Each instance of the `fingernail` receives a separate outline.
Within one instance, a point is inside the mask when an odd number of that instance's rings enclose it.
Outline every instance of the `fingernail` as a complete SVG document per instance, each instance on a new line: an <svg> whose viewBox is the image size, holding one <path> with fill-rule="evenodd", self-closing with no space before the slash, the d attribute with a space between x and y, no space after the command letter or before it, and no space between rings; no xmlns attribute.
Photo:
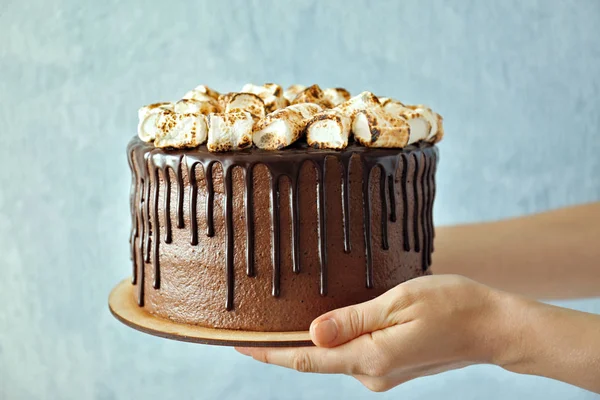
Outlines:
<svg viewBox="0 0 600 400"><path fill-rule="evenodd" d="M313 332L313 337L317 340L318 344L323 344L323 345L331 343L337 338L338 332L337 325L334 320L326 320L320 321L314 325Z"/></svg>

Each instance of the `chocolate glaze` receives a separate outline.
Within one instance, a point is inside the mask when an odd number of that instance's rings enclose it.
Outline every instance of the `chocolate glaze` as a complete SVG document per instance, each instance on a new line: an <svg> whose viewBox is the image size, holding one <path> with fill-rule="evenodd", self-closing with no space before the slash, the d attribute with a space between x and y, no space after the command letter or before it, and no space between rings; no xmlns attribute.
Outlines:
<svg viewBox="0 0 600 400"><path fill-rule="evenodd" d="M382 247L385 251L389 249L388 236L388 215L387 217L388 203L387 199L388 193L388 185L386 184L387 176L386 172L384 168L380 166L380 196L382 213L381 214L381 233Z"/></svg>
<svg viewBox="0 0 600 400"><path fill-rule="evenodd" d="M147 225L143 231L143 244L144 258L145 262L150 262L150 255L151 243L150 239L152 228L152 224L150 220L150 209L149 211L150 203L150 179L148 161L150 153L144 153L141 161L144 163L140 172L142 174L142 182L144 186L145 194L143 198L144 207L143 209L142 218L139 222L144 225ZM144 222L147 221L147 224Z"/></svg>
<svg viewBox="0 0 600 400"><path fill-rule="evenodd" d="M410 251L410 246L408 228L409 223L408 212L408 192L407 194L408 186L408 157L406 154L402 154L401 156L403 168L402 169L401 188L402 192L403 214L402 220L403 224L403 243L404 251L406 252Z"/></svg>
<svg viewBox="0 0 600 400"><path fill-rule="evenodd" d="M213 173L212 172L214 161L210 161L202 161L204 169L207 188L207 196L208 194L206 205L207 227L207 231L206 235L209 237L214 237L214 206L213 208L214 198Z"/></svg>
<svg viewBox="0 0 600 400"><path fill-rule="evenodd" d="M154 226L153 249L151 260L153 265L154 273L153 287L156 289L160 288L160 268L159 255L160 233L160 226L158 213L159 185L155 184L153 192L153 203L154 207L153 218L155 222ZM158 169L153 169L153 178L154 182L159 182L159 176ZM165 226L169 220L169 216L165 214ZM170 187L168 180L166 187ZM165 198L169 197L168 192ZM144 301L140 298L140 302Z"/></svg>
<svg viewBox="0 0 600 400"><path fill-rule="evenodd" d="M176 179L176 227L180 229L185 225L183 214L184 192L182 165L186 167L189 183L190 245L198 245L198 226L196 206L198 191L195 168L198 164L202 165L206 187L206 237L215 236L213 170L214 163L220 164L224 176L225 283L226 289L225 310L234 310L234 276L233 171L236 166L242 168L245 182L244 193L246 248L246 276L254 277L254 244L253 169L258 164L266 165L271 175L270 202L272 229L272 295L278 297L281 293L281 203L280 180L285 176L289 181L290 187L292 271L297 274L301 272L299 237L299 176L302 165L307 161L313 162L317 172L318 249L319 261L319 292L322 297L328 295L327 230L327 202L325 186L326 163L329 157L336 158L342 167L341 200L344 252L351 252L350 205L350 167L353 156L358 157L362 165L363 229L365 248L365 287L374 288L370 185L372 169L379 169L379 193L381 205L381 246L383 250L389 250L388 221L396 222L395 176L401 164L402 215L403 227L402 231L404 252L412 251L409 241L408 170L410 155L414 158L414 170L412 178L414 251L422 254L422 270L427 270L431 262L433 227L431 214L435 192L434 178L437 158L437 148L428 144L413 145L403 149L372 149L352 144L343 151L311 149L304 142L281 151L267 151L249 149L228 153L209 153L204 146L190 151L157 149L134 138L128 146L129 165L134 175L131 192L132 230L130 239L133 268L132 283L138 286L138 305L144 306L144 263L137 260L151 262L153 267L153 289L161 289L159 199L160 181L163 185L163 210L164 244L172 242L171 201L171 172ZM139 257L134 256L137 241ZM149 211L150 203L153 207L152 219ZM420 174L422 161L425 165Z"/></svg>
<svg viewBox="0 0 600 400"><path fill-rule="evenodd" d="M232 200L233 202L232 184L232 180L231 176L233 168L230 166L225 169L225 213L226 217L225 232L226 266L226 274L227 278L226 283L226 290L227 294L226 303L226 308L228 311L233 309L234 272L234 256L233 252L234 242L233 222L232 218L233 212Z"/></svg>
<svg viewBox="0 0 600 400"><path fill-rule="evenodd" d="M419 191L418 178L419 170L420 158L418 154L413 154L414 159L415 163L414 175L412 183L413 183L414 209L413 223L414 245L414 249L418 254L421 250L419 231L419 220L417 216L418 215L420 203L419 198Z"/></svg>
<svg viewBox="0 0 600 400"><path fill-rule="evenodd" d="M135 259L135 239L138 234L138 224L137 211L135 205L135 198L137 189L136 184L136 174L132 172L134 172L133 160L133 156L128 149L128 161L132 174L132 181L130 189L130 211L132 218L132 226L130 235L129 239L130 247L130 259L132 262L132 278L131 282L134 286L137 282L137 273ZM140 191L142 190L142 186L140 184ZM138 194L141 201L142 196Z"/></svg>
<svg viewBox="0 0 600 400"><path fill-rule="evenodd" d="M389 175L388 178L388 187L390 199L390 221L392 222L397 222L396 209L395 185L395 180L393 175Z"/></svg>
<svg viewBox="0 0 600 400"><path fill-rule="evenodd" d="M195 170L198 160L191 156L187 157L186 155L185 159L187 168L187 175L190 182L189 188L190 206L190 211L189 211L191 223L190 224L190 244L194 246L198 244L197 219L196 207L197 205L197 186Z"/></svg>
<svg viewBox="0 0 600 400"><path fill-rule="evenodd" d="M421 188L423 192L423 204L421 208L421 217L423 233L423 251L421 252L423 260L422 262L423 268L427 268L429 266L428 259L430 250L431 234L429 227L429 223L427 215L427 211L430 206L429 202L431 197L429 192L430 190L429 180L429 176L431 172L431 163L426 163L424 170L422 174L421 184Z"/></svg>
<svg viewBox="0 0 600 400"><path fill-rule="evenodd" d="M432 205L431 208L433 211L433 204L436 194L435 176L437 171L439 154L437 151L433 153L434 162L433 160L434 167L433 165L433 172L431 176L431 183L432 197L431 201ZM429 221L431 228L432 236L431 251L434 252L434 248L435 228L433 222L432 214L428 214Z"/></svg>
<svg viewBox="0 0 600 400"><path fill-rule="evenodd" d="M349 202L350 194L349 196L350 188L350 161L353 153L349 152L350 153L341 153L339 159L342 164L342 171L343 175L342 180L342 194L343 198L342 205L342 209L344 225L344 251L349 254L351 250L350 233L350 207Z"/></svg>
<svg viewBox="0 0 600 400"><path fill-rule="evenodd" d="M371 222L371 216L370 193L369 189L370 185L370 171L372 167L371 165L365 165L365 159L361 157L361 161L363 162L363 179L362 177L363 185L363 228L365 245L366 261L366 288L373 288L373 271L372 266L373 262L372 257L372 245ZM384 214L384 210L381 210L382 214Z"/></svg>
<svg viewBox="0 0 600 400"><path fill-rule="evenodd" d="M137 214L135 208L136 183L136 176L133 172L134 171L132 154L128 153L128 163L130 168L132 172L132 179L130 190L130 211L132 219L132 226L131 233L129 238L129 242L131 246L130 256L130 260L134 261L135 254L135 250L134 241L137 234ZM136 284L136 272L134 267L132 275L132 284ZM135 263L132 264L135 265Z"/></svg>
<svg viewBox="0 0 600 400"><path fill-rule="evenodd" d="M321 296L327 296L327 241L326 220L327 218L326 199L324 187L326 166L326 156L321 159L313 160L317 168L318 174L318 196L319 236L319 247L318 247L320 259L320 292Z"/></svg>
<svg viewBox="0 0 600 400"><path fill-rule="evenodd" d="M245 187L244 195L245 213L246 220L245 231L247 240L246 249L246 264L247 268L246 272L247 276L252 277L255 275L254 270L254 220L252 188L253 175L253 169L254 165L249 165L248 168L244 169Z"/></svg>

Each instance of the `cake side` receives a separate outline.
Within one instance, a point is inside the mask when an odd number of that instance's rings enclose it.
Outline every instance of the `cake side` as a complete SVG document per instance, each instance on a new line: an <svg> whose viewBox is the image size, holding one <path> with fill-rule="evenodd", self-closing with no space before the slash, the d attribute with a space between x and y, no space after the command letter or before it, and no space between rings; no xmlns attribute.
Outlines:
<svg viewBox="0 0 600 400"><path fill-rule="evenodd" d="M406 280L428 273L433 247L432 207L435 191L436 147L427 143L400 149L371 149L352 145L341 152L300 148L266 152L255 149L216 155L201 147L191 150L159 150L134 138L127 149L133 174L131 203L133 278L136 300L150 313L180 322L220 328L268 331L306 330L313 318L329 310L368 300Z"/></svg>

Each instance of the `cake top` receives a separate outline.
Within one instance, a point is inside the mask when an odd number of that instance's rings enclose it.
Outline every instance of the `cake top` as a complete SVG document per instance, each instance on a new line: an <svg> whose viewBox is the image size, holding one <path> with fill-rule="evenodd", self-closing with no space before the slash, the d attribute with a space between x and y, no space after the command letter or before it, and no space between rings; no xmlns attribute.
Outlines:
<svg viewBox="0 0 600 400"><path fill-rule="evenodd" d="M203 84L188 92L179 101L155 103L139 109L138 137L142 140L160 148L194 148L206 143L207 149L212 152L233 151L254 146L267 150L280 150L299 140L306 140L308 145L317 148L342 150L346 147L351 136L361 145L369 147L390 148L401 148L420 141L435 143L443 137L442 117L424 105L406 105L395 99L375 96L372 92L363 92L353 97L344 88L328 88L323 90L317 85L308 86L293 85L284 90L278 84L268 83L263 85L245 84L240 92L220 93Z"/></svg>

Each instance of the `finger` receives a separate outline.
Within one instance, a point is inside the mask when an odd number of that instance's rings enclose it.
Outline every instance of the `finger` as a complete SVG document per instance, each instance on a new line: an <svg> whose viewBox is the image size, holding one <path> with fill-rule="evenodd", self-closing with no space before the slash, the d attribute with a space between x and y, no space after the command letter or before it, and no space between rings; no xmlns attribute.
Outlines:
<svg viewBox="0 0 600 400"><path fill-rule="evenodd" d="M383 329L395 324L389 312L394 308L393 303L397 300L392 296L386 293L377 298L363 303L331 311L315 319L310 326L310 333L312 341L319 347L334 347L348 342L364 334Z"/></svg>
<svg viewBox="0 0 600 400"><path fill-rule="evenodd" d="M258 361L293 369L301 372L324 373L339 373L351 375L365 373L366 369L375 363L377 355L381 353L374 345L372 340L367 336L365 336L335 348L304 347L296 348L235 348L238 352L251 357Z"/></svg>
<svg viewBox="0 0 600 400"><path fill-rule="evenodd" d="M326 352L324 348L310 347L306 348L235 348L242 354L253 357L256 360L268 364L276 365L296 370L300 372L321 373L348 373L349 369L345 359L339 354L334 355Z"/></svg>

